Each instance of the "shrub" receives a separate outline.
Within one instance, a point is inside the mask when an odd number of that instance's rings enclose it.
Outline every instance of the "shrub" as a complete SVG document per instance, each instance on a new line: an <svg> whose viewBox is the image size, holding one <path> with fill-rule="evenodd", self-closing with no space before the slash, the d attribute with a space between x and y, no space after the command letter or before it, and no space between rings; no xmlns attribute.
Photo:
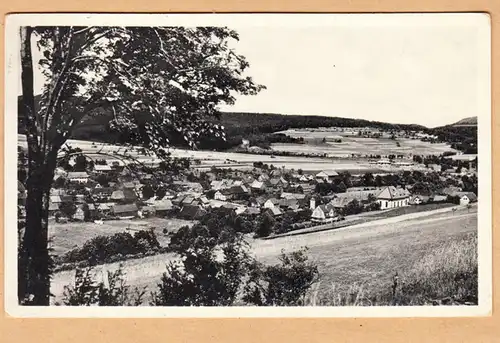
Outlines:
<svg viewBox="0 0 500 343"><path fill-rule="evenodd" d="M307 292L317 279L318 275L318 267L309 261L306 253L307 249L302 249L287 255L283 251L279 259L281 263L273 266L261 266L253 269L248 283L245 287L245 292L244 301L260 306L292 306L304 304L305 297Z"/></svg>
<svg viewBox="0 0 500 343"><path fill-rule="evenodd" d="M145 288L141 289L137 288L132 289L126 284L125 275L121 266L116 272L107 272L107 285L103 282L97 282L91 278L92 269L90 268L76 270L74 285L64 286L63 304L69 306L90 306L94 305L103 306L138 306L142 304L146 290Z"/></svg>
<svg viewBox="0 0 500 343"><path fill-rule="evenodd" d="M265 212L262 215L256 228L255 235L257 237L266 237L270 235L273 231L276 224L276 221L269 213Z"/></svg>
<svg viewBox="0 0 500 343"><path fill-rule="evenodd" d="M88 261L92 265L104 262L109 262L112 257L119 254L133 256L142 253L160 250L160 245L153 230L142 230L136 232L133 236L127 232L117 233L111 236L97 236L84 243L81 248L76 248L66 253L59 261L63 263L69 263L83 261Z"/></svg>

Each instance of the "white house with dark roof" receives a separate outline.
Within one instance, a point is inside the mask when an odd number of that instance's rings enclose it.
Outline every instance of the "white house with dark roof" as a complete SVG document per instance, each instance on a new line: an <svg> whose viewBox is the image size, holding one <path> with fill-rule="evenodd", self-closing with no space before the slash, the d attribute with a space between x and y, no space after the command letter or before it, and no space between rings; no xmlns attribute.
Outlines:
<svg viewBox="0 0 500 343"><path fill-rule="evenodd" d="M393 186L384 187L376 197L381 209L396 208L400 207L409 206L410 193L405 189L401 188L397 188Z"/></svg>
<svg viewBox="0 0 500 343"><path fill-rule="evenodd" d="M112 169L110 165L106 164L95 164L94 167L94 172L97 173L107 173L112 171Z"/></svg>
<svg viewBox="0 0 500 343"><path fill-rule="evenodd" d="M338 172L337 172L333 170L324 170L315 175L316 179L323 180L331 180L339 175Z"/></svg>
<svg viewBox="0 0 500 343"><path fill-rule="evenodd" d="M315 208L311 215L311 218L313 222L322 223L326 223L334 221L337 217L338 215L333 205L331 204L326 204L324 205L320 205Z"/></svg>
<svg viewBox="0 0 500 343"><path fill-rule="evenodd" d="M67 175L67 179L72 182L84 183L88 182L89 178L89 175L85 172L69 172Z"/></svg>

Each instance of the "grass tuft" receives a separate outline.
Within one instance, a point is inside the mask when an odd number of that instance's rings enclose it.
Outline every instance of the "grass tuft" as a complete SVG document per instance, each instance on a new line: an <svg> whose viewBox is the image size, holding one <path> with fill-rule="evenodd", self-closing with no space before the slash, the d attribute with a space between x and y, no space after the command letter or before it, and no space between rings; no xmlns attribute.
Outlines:
<svg viewBox="0 0 500 343"><path fill-rule="evenodd" d="M414 264L412 268L395 275L391 282L381 289L366 289L363 285L353 284L347 290L343 290L333 284L330 290L321 295L319 291L320 283L315 284L311 290L305 302L307 306L397 306L446 305L478 305L478 274L477 251L477 233L471 233L458 240L444 242L433 251Z"/></svg>

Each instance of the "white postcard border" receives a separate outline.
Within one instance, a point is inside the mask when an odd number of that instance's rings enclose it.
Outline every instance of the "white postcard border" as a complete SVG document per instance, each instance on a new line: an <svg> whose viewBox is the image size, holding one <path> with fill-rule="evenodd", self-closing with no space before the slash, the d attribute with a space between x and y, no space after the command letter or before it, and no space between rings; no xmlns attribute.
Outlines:
<svg viewBox="0 0 500 343"><path fill-rule="evenodd" d="M4 131L4 252L4 269L5 311L13 317L83 317L144 318L165 317L170 318L281 317L339 317L447 317L486 316L491 314L492 304L492 219L491 142L491 27L489 15L480 13L470 14L464 13L442 14L399 14L30 14L8 15L6 19L6 60ZM359 307L66 307L62 306L36 307L19 306L17 300L17 209L15 200L17 192L17 148L17 101L19 71L18 51L19 45L19 26L35 26L73 25L86 26L94 25L103 26L152 26L156 25L171 26L181 25L186 26L260 26L275 25L295 27L299 25L310 26L333 25L374 26L379 25L390 26L415 25L416 21L421 25L471 25L477 28L480 39L478 62L480 85L478 92L479 99L478 118L478 196L479 305L475 306Z"/></svg>

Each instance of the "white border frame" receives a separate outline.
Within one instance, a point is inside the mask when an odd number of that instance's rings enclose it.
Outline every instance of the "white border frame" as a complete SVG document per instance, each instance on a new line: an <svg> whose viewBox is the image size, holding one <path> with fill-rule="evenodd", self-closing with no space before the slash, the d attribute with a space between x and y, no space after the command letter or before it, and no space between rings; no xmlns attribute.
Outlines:
<svg viewBox="0 0 500 343"><path fill-rule="evenodd" d="M6 312L13 317L81 317L148 318L157 317L180 318L269 317L293 318L350 317L442 317L485 316L492 314L492 221L491 136L491 23L489 14L471 13L429 14L416 13L412 14L29 14L7 15L6 20L6 34L5 38L6 54L4 151L5 155L4 176L4 215L5 278L4 283ZM300 26L340 26L344 25L363 26L395 26L416 25L415 19L422 26L470 25L476 28L479 36L478 59L478 76L480 85L478 89L478 158L479 200L478 204L479 304L475 306L363 307L61 307L57 306L41 307L18 306L17 298L17 207L12 195L17 193L17 182L12 182L17 176L17 145L17 103L20 61L18 61L19 37L19 27L28 25L35 26L77 25L82 26L152 26L156 25L171 26L246 26L258 26L275 25L295 27Z"/></svg>

